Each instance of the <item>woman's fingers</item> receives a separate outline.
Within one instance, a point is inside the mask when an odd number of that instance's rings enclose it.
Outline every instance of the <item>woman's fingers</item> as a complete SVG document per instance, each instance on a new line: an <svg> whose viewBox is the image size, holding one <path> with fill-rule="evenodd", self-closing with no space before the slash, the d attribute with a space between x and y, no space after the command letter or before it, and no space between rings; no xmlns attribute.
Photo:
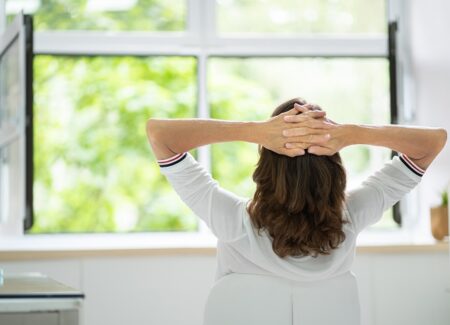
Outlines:
<svg viewBox="0 0 450 325"><path fill-rule="evenodd" d="M315 104L309 103L302 105L295 103L294 106L294 108L296 108L301 112L303 113L308 111L315 110L322 110L319 106Z"/></svg>
<svg viewBox="0 0 450 325"><path fill-rule="evenodd" d="M318 155L325 155L330 156L336 153L336 152L329 148L318 146L312 146L308 148L308 153Z"/></svg>
<svg viewBox="0 0 450 325"><path fill-rule="evenodd" d="M288 146L287 149L282 150L278 153L287 155L293 157L306 154L306 149L308 153L320 156L330 156L336 153L336 152L329 148L320 146L311 146L307 144L299 143L287 143L286 146Z"/></svg>
<svg viewBox="0 0 450 325"><path fill-rule="evenodd" d="M308 119L303 122L294 124L295 123L291 123L288 125L292 128L305 127L315 129L330 129L334 127L334 125L326 121L322 118L318 118L320 119Z"/></svg>
<svg viewBox="0 0 450 325"><path fill-rule="evenodd" d="M309 126L301 127L294 127L282 130L282 135L285 137L291 137L302 136L312 134L327 134L331 131L322 129L329 129L329 127L324 127L324 128L314 125L307 125Z"/></svg>
<svg viewBox="0 0 450 325"><path fill-rule="evenodd" d="M287 128L286 130L306 128L315 129L331 129L335 127L336 126L332 124L320 118L321 119L306 119L300 122L296 123L286 123ZM290 133L289 131L288 134Z"/></svg>
<svg viewBox="0 0 450 325"><path fill-rule="evenodd" d="M291 137L287 139L288 143L300 143L317 144L321 144L326 143L329 139L330 141L330 134L326 133L327 134L306 134L301 136Z"/></svg>
<svg viewBox="0 0 450 325"><path fill-rule="evenodd" d="M310 110L310 106L308 104L302 105L301 105L297 103L294 104L294 109L296 109L298 113L299 112L304 113Z"/></svg>
<svg viewBox="0 0 450 325"><path fill-rule="evenodd" d="M292 144L296 143L307 144L309 145L314 144L324 144L329 141L330 137L330 135L329 134L317 135L309 134L311 135L307 135L294 138L289 140L285 145L287 148L291 148L296 147Z"/></svg>
<svg viewBox="0 0 450 325"><path fill-rule="evenodd" d="M330 156L336 153L337 152L329 148L315 145L312 146L308 144L302 143L288 143L286 144L287 148L285 149L280 149L277 153L282 154L292 157L303 155L305 154L307 149L308 153L320 156Z"/></svg>
<svg viewBox="0 0 450 325"><path fill-rule="evenodd" d="M303 155L305 154L305 150L302 148L281 148L276 151L279 154L285 155L290 157L294 157Z"/></svg>
<svg viewBox="0 0 450 325"><path fill-rule="evenodd" d="M315 145L311 146L309 144L299 143L288 143L285 145L290 147L286 148L281 148L276 150L277 153L291 157L301 156L305 154L307 149L308 153L320 156L331 156L337 152L329 148Z"/></svg>
<svg viewBox="0 0 450 325"><path fill-rule="evenodd" d="M308 135L313 133L318 134L317 132L319 131L312 129L311 129L307 127L300 127L302 128L297 128L287 129L283 130L282 133L285 137L289 137L289 141L293 142L297 142L296 139L292 140L292 138L300 136Z"/></svg>
<svg viewBox="0 0 450 325"><path fill-rule="evenodd" d="M300 105L296 103L295 103L293 108L290 110L286 112L279 114L283 116L287 116L300 115L299 112L304 113L305 113L310 111L312 106L310 104Z"/></svg>
<svg viewBox="0 0 450 325"><path fill-rule="evenodd" d="M292 116L297 115L299 111L298 110L295 106L294 108L293 108L290 110L280 114L282 116Z"/></svg>
<svg viewBox="0 0 450 325"><path fill-rule="evenodd" d="M284 116L284 121L289 122L302 122L309 119L313 118L321 118L325 116L326 114L326 112L322 111L307 111L307 112L300 114L295 115L295 114L288 115Z"/></svg>
<svg viewBox="0 0 450 325"><path fill-rule="evenodd" d="M290 142L285 144L285 147L291 149L297 148L304 149L308 149L311 145L312 144L297 142Z"/></svg>

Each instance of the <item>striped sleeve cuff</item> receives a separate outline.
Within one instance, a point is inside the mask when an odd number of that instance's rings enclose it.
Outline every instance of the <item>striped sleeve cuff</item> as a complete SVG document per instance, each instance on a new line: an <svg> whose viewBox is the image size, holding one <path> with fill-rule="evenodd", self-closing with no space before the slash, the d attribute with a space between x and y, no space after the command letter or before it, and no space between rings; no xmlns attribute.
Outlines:
<svg viewBox="0 0 450 325"><path fill-rule="evenodd" d="M172 166L180 162L187 157L187 152L183 152L175 155L169 158L160 160L157 160L157 164L158 163L160 167L167 167Z"/></svg>
<svg viewBox="0 0 450 325"><path fill-rule="evenodd" d="M401 153L400 152L399 157L400 159L403 164L415 174L421 177L422 176L424 175L425 171L414 163L409 157Z"/></svg>

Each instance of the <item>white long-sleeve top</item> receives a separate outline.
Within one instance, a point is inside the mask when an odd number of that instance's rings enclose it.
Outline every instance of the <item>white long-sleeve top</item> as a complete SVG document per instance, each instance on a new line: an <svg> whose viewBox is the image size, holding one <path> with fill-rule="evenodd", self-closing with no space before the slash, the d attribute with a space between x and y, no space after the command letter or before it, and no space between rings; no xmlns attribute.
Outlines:
<svg viewBox="0 0 450 325"><path fill-rule="evenodd" d="M378 221L382 216L383 212L392 206L419 183L424 172L405 155L396 156L363 182L359 187L346 193L346 200L344 205L343 218L351 222L343 225L346 238L340 246L327 255L281 258L273 252L271 239L266 230L259 235L251 223L246 207L251 199L239 196L221 187L206 170L188 151L163 160L158 160L160 169L179 196L192 211L205 222L217 238L217 266L215 280L217 281L227 273L242 273L271 275L302 282L307 282L328 279L350 271L356 250L356 238L362 230Z"/></svg>

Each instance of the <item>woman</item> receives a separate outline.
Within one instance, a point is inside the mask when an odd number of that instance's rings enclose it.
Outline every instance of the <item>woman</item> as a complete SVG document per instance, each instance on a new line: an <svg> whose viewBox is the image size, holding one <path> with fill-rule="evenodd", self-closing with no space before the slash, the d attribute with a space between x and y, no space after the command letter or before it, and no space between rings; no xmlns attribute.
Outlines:
<svg viewBox="0 0 450 325"><path fill-rule="evenodd" d="M446 143L446 130L439 128L428 128L393 125L381 126L338 124L327 119L324 112L297 97L282 104L274 110L272 117L265 121L244 122L207 119L150 119L147 124L148 138L161 170L181 198L208 226L218 239L216 282L231 273L266 275L286 279L297 285L324 283L331 288L338 283L345 283L345 299L336 298L331 291L318 298L317 304L341 300L335 312L319 313L306 308L295 300L307 299L311 306L312 297L301 298L305 286L293 296L292 322L309 320L311 324L329 323L359 324L359 303L354 275L350 270L355 252L357 234L378 221L385 210L392 206L420 182L422 175ZM188 151L199 146L226 141L245 141L259 144L259 160L253 175L257 190L252 199L240 197L222 188ZM355 189L345 193L346 177L339 153L342 148L357 144L383 146L400 153Z"/></svg>

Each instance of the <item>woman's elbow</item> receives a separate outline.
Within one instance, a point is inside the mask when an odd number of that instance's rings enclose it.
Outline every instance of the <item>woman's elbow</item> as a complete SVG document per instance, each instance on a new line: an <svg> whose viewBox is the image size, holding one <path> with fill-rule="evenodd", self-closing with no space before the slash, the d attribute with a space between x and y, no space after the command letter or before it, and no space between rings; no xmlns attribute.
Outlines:
<svg viewBox="0 0 450 325"><path fill-rule="evenodd" d="M446 129L442 128L438 128L437 131L437 148L439 153L444 147L447 141L447 133Z"/></svg>
<svg viewBox="0 0 450 325"><path fill-rule="evenodd" d="M447 139L447 133L446 129L442 128L430 128L431 135L429 138L428 145L426 145L426 154L421 158L416 160L420 168L426 169L439 154L445 146Z"/></svg>
<svg viewBox="0 0 450 325"><path fill-rule="evenodd" d="M147 120L146 127L146 131L148 139L152 142L157 141L159 132L160 132L160 124L158 120L159 119L151 118Z"/></svg>
<svg viewBox="0 0 450 325"><path fill-rule="evenodd" d="M433 136L430 140L430 144L428 147L428 156L432 159L430 160L434 160L442 150L444 147L447 141L447 133L446 129L442 128L437 128L433 130Z"/></svg>

